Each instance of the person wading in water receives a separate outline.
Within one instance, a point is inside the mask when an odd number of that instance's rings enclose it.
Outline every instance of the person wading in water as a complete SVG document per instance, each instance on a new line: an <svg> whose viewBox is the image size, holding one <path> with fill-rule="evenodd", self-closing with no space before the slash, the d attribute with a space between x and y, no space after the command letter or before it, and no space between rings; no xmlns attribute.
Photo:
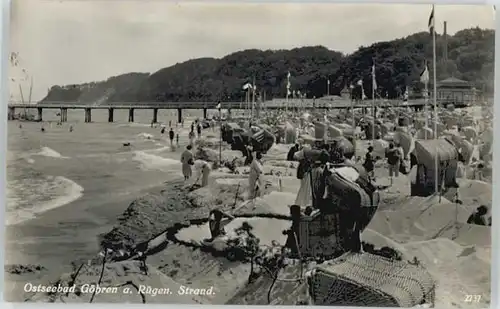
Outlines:
<svg viewBox="0 0 500 309"><path fill-rule="evenodd" d="M170 145L173 146L173 142L175 134L172 128L171 127L169 133Z"/></svg>
<svg viewBox="0 0 500 309"><path fill-rule="evenodd" d="M202 125L199 123L198 122L197 128L198 138L202 137L201 136L202 129Z"/></svg>

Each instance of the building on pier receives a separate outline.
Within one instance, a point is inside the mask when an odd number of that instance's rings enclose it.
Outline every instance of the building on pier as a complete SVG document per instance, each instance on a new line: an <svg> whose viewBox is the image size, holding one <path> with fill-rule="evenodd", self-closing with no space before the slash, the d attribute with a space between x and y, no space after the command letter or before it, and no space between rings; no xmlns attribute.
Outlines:
<svg viewBox="0 0 500 309"><path fill-rule="evenodd" d="M469 106L474 105L474 103L478 101L478 90L472 86L469 82L452 77L439 81L437 85L437 101L441 104L447 105L448 104L453 104L458 107Z"/></svg>

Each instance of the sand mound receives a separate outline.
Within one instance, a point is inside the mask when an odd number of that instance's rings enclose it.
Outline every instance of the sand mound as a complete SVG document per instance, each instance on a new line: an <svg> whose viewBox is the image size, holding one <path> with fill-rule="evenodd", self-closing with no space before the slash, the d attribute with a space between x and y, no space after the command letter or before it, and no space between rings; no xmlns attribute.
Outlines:
<svg viewBox="0 0 500 309"><path fill-rule="evenodd" d="M244 178L217 178L213 184L207 187L200 188L189 193L187 197L189 203L198 208L210 209L219 208L230 208L234 207L239 203L243 201L246 190L247 192L248 181ZM191 219L196 218L191 215Z"/></svg>
<svg viewBox="0 0 500 309"><path fill-rule="evenodd" d="M132 202L122 215L118 218L117 223L111 231L101 236L101 246L117 250L122 249L128 251L137 245L150 239L175 223L181 221L187 217L193 215L193 209L186 198L186 193L183 191L184 183L179 181L166 184L164 189L161 192L148 194Z"/></svg>
<svg viewBox="0 0 500 309"><path fill-rule="evenodd" d="M368 226L368 228L387 236L399 242L404 242L420 240L426 240L444 236L453 237L453 231L456 227L455 222L464 223L470 214L468 210L451 202L444 198L439 201L439 197L432 196L427 198L415 197L409 198L407 203L401 205L401 210L386 210L378 211ZM468 236L464 228L461 238L465 241L467 239L473 239L475 234Z"/></svg>
<svg viewBox="0 0 500 309"><path fill-rule="evenodd" d="M468 209L471 213L475 211L478 206L483 205L488 206L486 207L491 208L492 202L492 184L477 180L459 179L458 181L459 187L458 191L459 195L459 199L464 203L462 205ZM453 195L454 195L455 191L451 191L445 195L445 196L451 200Z"/></svg>
<svg viewBox="0 0 500 309"><path fill-rule="evenodd" d="M156 268L147 264L147 273L139 261L126 261L111 263L105 266L100 287L118 287L116 292L96 294L93 303L166 303L195 304L208 303L206 299L202 296L190 295L181 295L178 292L183 285L174 281L173 279L163 274ZM82 293L71 293L67 296L63 294L51 295L40 293L31 296L31 301L40 302L63 302L70 303L77 302L88 303L92 296L92 291L85 291L85 284L94 284L98 281L101 271L102 265L93 265L91 266L84 266L75 280L75 284ZM69 286L71 282L71 274L67 274L62 276L58 283L62 286ZM153 296L154 290L149 293L143 292L143 297L133 285L140 289L142 286L147 287L156 288L157 295ZM159 288L166 288L170 289L170 293L161 295ZM124 288L130 288L130 293L124 292ZM127 281L131 283L126 285Z"/></svg>
<svg viewBox="0 0 500 309"><path fill-rule="evenodd" d="M432 275L437 282L436 291L436 307L449 307L470 308L471 306L484 307L490 300L490 267L492 266L476 253L474 247L465 248L448 239L439 238L427 241L410 243L404 245L405 250L410 254L416 256L419 261ZM464 300L467 295L481 295L481 303L466 303Z"/></svg>

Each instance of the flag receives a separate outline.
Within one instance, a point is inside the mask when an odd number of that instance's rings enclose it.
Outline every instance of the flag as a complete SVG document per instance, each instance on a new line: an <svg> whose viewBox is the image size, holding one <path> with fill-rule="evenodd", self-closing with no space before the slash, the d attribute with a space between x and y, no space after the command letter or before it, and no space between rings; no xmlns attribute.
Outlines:
<svg viewBox="0 0 500 309"><path fill-rule="evenodd" d="M291 89L287 89L287 95L289 96L292 94L290 90Z"/></svg>
<svg viewBox="0 0 500 309"><path fill-rule="evenodd" d="M376 77L375 68L375 64L373 64L372 67L372 84L373 90L376 90L377 88Z"/></svg>
<svg viewBox="0 0 500 309"><path fill-rule="evenodd" d="M434 8L434 4L432 7L431 15L430 13L428 24L429 31L431 35L434 33L435 23Z"/></svg>
<svg viewBox="0 0 500 309"><path fill-rule="evenodd" d="M351 90L355 88L354 85L350 84L349 88L351 89Z"/></svg>
<svg viewBox="0 0 500 309"><path fill-rule="evenodd" d="M244 84L242 88L244 89L242 90L245 90L252 89L252 85L249 83L245 83L247 84Z"/></svg>
<svg viewBox="0 0 500 309"><path fill-rule="evenodd" d="M408 101L409 96L409 92L408 87L406 87L405 92L403 96L403 101L406 102Z"/></svg>
<svg viewBox="0 0 500 309"><path fill-rule="evenodd" d="M429 80L429 72L427 63L425 60L423 70L420 75L420 81L426 85L428 84Z"/></svg>
<svg viewBox="0 0 500 309"><path fill-rule="evenodd" d="M216 109L221 109L221 103L218 103L216 107Z"/></svg>
<svg viewBox="0 0 500 309"><path fill-rule="evenodd" d="M357 83L358 86L363 86L363 81L361 78Z"/></svg>

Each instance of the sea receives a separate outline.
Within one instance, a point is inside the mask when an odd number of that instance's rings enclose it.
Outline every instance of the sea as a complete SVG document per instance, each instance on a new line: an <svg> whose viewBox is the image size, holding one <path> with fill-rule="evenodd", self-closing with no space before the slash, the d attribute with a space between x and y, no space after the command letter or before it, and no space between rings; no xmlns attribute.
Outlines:
<svg viewBox="0 0 500 309"><path fill-rule="evenodd" d="M110 231L120 215L136 199L160 187L166 182L181 178L180 155L187 142L191 121L202 116L202 111L184 109L185 127L175 126L177 118L176 111L159 110L158 120L168 128L170 121L180 137L179 149L172 149L168 140L168 132L161 134L161 126L151 127L153 110L136 110L135 122L128 123L128 110L115 110L114 123L107 123L107 111L93 110L93 123L84 123L84 112L80 110L68 110L68 122L58 125L57 110L46 109L44 113L44 123L8 121L6 235L5 264L40 264L48 268L69 266L71 261L94 258L99 249L98 243L99 235ZM481 110L468 111L480 116Z"/></svg>
<svg viewBox="0 0 500 309"><path fill-rule="evenodd" d="M84 123L84 112L80 110L68 110L68 122L57 125L59 118L57 111L48 109L44 111L44 123L9 121L8 125L6 233L6 264L41 264L48 268L68 265L71 261L94 257L98 252L98 236L111 230L117 218L134 200L167 182L181 177L180 156L187 142L191 121L202 116L201 111L184 110L185 126L176 125L177 111L159 110L158 119L168 129L161 135L161 126L151 127L153 110L136 110L135 122L128 123L128 110L115 110L115 123L107 123L107 111L93 110L93 123ZM180 148L172 149L168 136L169 122L180 137Z"/></svg>

